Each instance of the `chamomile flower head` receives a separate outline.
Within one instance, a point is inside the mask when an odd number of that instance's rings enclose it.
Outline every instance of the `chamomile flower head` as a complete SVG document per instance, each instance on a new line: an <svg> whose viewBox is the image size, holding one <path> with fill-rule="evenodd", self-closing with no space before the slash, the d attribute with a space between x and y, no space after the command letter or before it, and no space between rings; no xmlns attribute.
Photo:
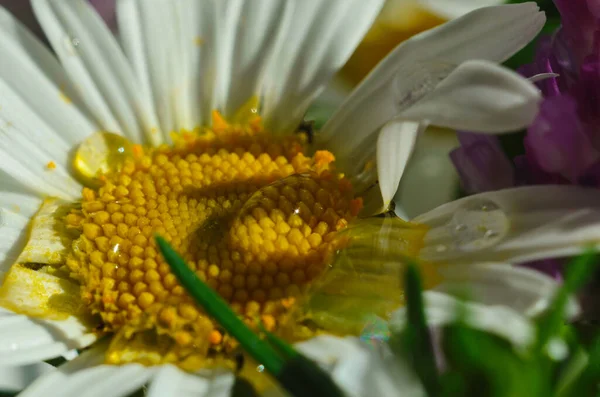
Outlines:
<svg viewBox="0 0 600 397"><path fill-rule="evenodd" d="M317 134L302 121L307 107L354 50L384 1L195 1L120 1L117 8L120 44L85 0L33 0L34 11L54 51L53 55L6 12L0 12L0 50L5 56L0 67L0 168L3 172L0 199L3 219L1 307L0 328L6 331L7 348L0 347L0 364L20 365L39 361L90 346L105 334L107 338L96 349L109 364L133 363L130 387L144 383L154 374L137 365L173 364L187 370L236 366L237 344L194 304L158 252L153 236L160 235L177 249L197 276L219 293L251 328L261 325L295 339L306 338L318 332L353 332L361 325L364 303L354 316L343 309L360 300L406 256L421 256L428 264L473 262L489 253L509 259L576 250L597 222L589 215L571 230L572 235L549 248L541 240L518 238L582 205L595 215L599 201L585 191L556 188L556 200L537 207L539 216L515 229L514 217L531 208L517 205L513 197L525 202L541 191L519 190L448 204L410 223L397 219L364 220L388 209L419 131L429 125L499 133L522 128L535 117L540 95L531 82L497 65L528 43L540 30L545 18L533 3L481 9L403 43L365 79ZM377 310L388 311L402 302L384 300ZM364 268L370 278L348 270ZM383 289L386 299L398 289Z"/></svg>

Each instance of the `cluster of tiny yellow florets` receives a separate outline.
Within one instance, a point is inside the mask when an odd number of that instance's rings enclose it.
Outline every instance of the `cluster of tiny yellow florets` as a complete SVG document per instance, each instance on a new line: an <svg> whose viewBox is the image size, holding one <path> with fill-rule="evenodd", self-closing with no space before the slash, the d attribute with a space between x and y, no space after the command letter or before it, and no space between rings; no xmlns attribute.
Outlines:
<svg viewBox="0 0 600 397"><path fill-rule="evenodd" d="M222 336L205 317L182 288L157 250L153 237L160 234L180 253L197 275L230 303L234 310L247 319L262 315L264 323L271 328L277 325L279 309L300 293L304 286L322 272L336 246L335 233L357 215L362 202L353 198L351 183L332 169L333 156L328 152L319 152L310 157L304 155L304 141L298 136L276 139L264 133L258 124L242 127L223 123L202 135L184 134L174 145L152 149L134 148L134 155L125 161L119 171L103 176L102 186L96 190L84 188L81 209L67 215L66 224L81 231L81 237L75 241L67 264L74 277L82 284L83 299L93 313L100 314L106 331L154 327L159 334L171 336L178 346L205 346L207 340L214 345L222 342Z"/></svg>

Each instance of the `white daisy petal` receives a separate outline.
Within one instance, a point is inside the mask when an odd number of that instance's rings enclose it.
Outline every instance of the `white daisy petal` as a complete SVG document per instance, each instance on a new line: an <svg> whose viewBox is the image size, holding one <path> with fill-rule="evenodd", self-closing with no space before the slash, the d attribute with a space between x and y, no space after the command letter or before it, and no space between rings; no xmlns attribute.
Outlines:
<svg viewBox="0 0 600 397"><path fill-rule="evenodd" d="M545 17L534 3L521 4L482 8L436 28L414 36L400 45L375 68L353 92L325 125L321 132L322 144L331 149L339 156L351 156L352 145L357 142L366 142L380 127L429 93L460 64L471 59L480 59L501 63L532 40L544 25ZM355 164L353 160L350 164L344 164L353 175L362 164Z"/></svg>
<svg viewBox="0 0 600 397"><path fill-rule="evenodd" d="M37 17L54 49L72 80L80 89L81 95L101 126L108 131L124 134L135 142L143 142L143 130L148 131L156 126L150 102L143 96L139 95L140 90L135 77L125 57L111 33L102 20L86 1L78 0L69 2L52 0L34 0L32 4ZM149 134L149 143L157 143L150 138L154 135Z"/></svg>
<svg viewBox="0 0 600 397"><path fill-rule="evenodd" d="M181 100L177 116L183 127L190 129L200 125L209 125L211 111L217 108L217 98L222 98L218 91L219 81L223 81L224 77L229 75L231 66L222 62L228 59L224 55L233 46L230 42L233 38L235 26L229 26L234 20L241 5L240 1L221 1L217 2L188 0L182 0L175 5L179 21L180 35L178 53L181 58L181 73L179 77L180 85L177 89L178 96ZM147 45L152 47L154 43ZM148 28L153 29L153 25Z"/></svg>
<svg viewBox="0 0 600 397"><path fill-rule="evenodd" d="M31 263L60 265L64 263L64 253L68 251L68 245L65 241L66 228L64 224L63 219L72 207L71 203L57 199L49 198L44 201L36 215L31 221L30 233L29 234L27 244L23 249L18 259L20 263Z"/></svg>
<svg viewBox="0 0 600 397"><path fill-rule="evenodd" d="M216 109L217 103L219 82L229 73L230 65L226 64L228 51L232 46L235 18L241 5L240 1L223 1L219 2L184 0L176 2L157 0L151 0L142 2L135 0L124 0L117 3L117 13L121 38L125 51L142 83L142 92L154 102L165 140L170 141L169 133L183 128L192 129L197 126L209 124L211 110Z"/></svg>
<svg viewBox="0 0 600 397"><path fill-rule="evenodd" d="M556 73L540 73L533 76L529 77L528 76L528 80L533 83L534 83L548 79L559 77L560 75Z"/></svg>
<svg viewBox="0 0 600 397"><path fill-rule="evenodd" d="M390 203L394 197L403 174L414 148L418 134L426 128L426 125L415 122L392 121L384 126L379 135L377 143L377 172L381 191L385 207L389 206Z"/></svg>
<svg viewBox="0 0 600 397"><path fill-rule="evenodd" d="M4 146L0 146L0 169L21 182L23 186L40 195L47 195L69 199L74 199L80 196L81 186L68 173L66 169L56 164L56 169L51 169L47 166L53 162L53 158L42 151L39 146L27 141L25 137L12 127L0 128L0 134L4 139L0 139Z"/></svg>
<svg viewBox="0 0 600 397"><path fill-rule="evenodd" d="M532 186L509 189L470 196L441 206L414 219L418 223L425 224L431 227L425 238L425 246L419 254L424 260L455 264L497 261L501 262L516 263L539 259L575 255L580 253L587 245L598 245L600 233L600 190L570 186Z"/></svg>
<svg viewBox="0 0 600 397"><path fill-rule="evenodd" d="M277 0L246 0L237 10L233 16L232 21L225 21L236 28L233 37L224 37L223 41L228 40L230 46L224 58L224 64L219 70L229 70L229 73L218 73L222 79L218 94L218 108L223 109L226 116L232 115L251 97L259 93L259 87L262 82L266 67L272 56L276 39L281 28L287 25L292 9L289 1Z"/></svg>
<svg viewBox="0 0 600 397"><path fill-rule="evenodd" d="M329 372L334 380L347 396L355 397L378 396L388 396L397 395L398 391L402 389L402 396L417 397L426 395L421 384L405 363L388 354L373 350L355 338L340 338L329 336L319 336L308 341L297 344L297 349L309 358L320 364Z"/></svg>
<svg viewBox="0 0 600 397"><path fill-rule="evenodd" d="M209 377L194 375L181 371L176 367L171 365L167 365L159 368L148 390L147 397L179 396L184 397L229 397L234 381L234 375L230 373L223 374L216 373Z"/></svg>
<svg viewBox="0 0 600 397"><path fill-rule="evenodd" d="M40 376L56 369L51 365L43 362L24 366L0 366L0 393L5 392L19 392L25 388Z"/></svg>
<svg viewBox="0 0 600 397"><path fill-rule="evenodd" d="M0 240L0 285L4 275L19 256L27 238L27 227L29 220L27 217L4 208L0 208L0 234L2 237ZM4 194L0 192L0 201Z"/></svg>
<svg viewBox="0 0 600 397"><path fill-rule="evenodd" d="M16 314L0 307L0 365L7 365L11 366L32 364L57 357L72 350L87 347L97 340L97 336L91 333L87 327L73 317L63 321L33 319L23 315Z"/></svg>
<svg viewBox="0 0 600 397"><path fill-rule="evenodd" d="M104 360L105 346L98 346L82 354L73 360L61 366L56 370L37 379L33 384L20 394L21 397L47 396L50 389L62 397L102 397L107 396L116 397L127 396L137 391L150 380L156 371L156 367L148 367L138 364L131 364L119 366L103 365Z"/></svg>
<svg viewBox="0 0 600 397"><path fill-rule="evenodd" d="M50 133L46 139L40 132L44 131L29 129L21 123L18 113L9 117L17 123L15 125L9 122L1 123L4 118L0 113L0 164L0 169L26 187L40 195L49 195L72 199L80 196L81 186L69 173L68 147L62 142L57 142L60 138ZM49 138L48 146L39 144ZM0 92L4 83L0 82ZM3 94L9 95L8 89Z"/></svg>
<svg viewBox="0 0 600 397"><path fill-rule="evenodd" d="M464 294L470 299L476 302L492 306L507 306L528 317L534 317L548 309L559 286L555 280L537 271L502 263L491 263L487 264L443 266L437 268L444 280L440 285L436 286L435 290L457 296ZM579 308L576 301L571 299L567 308L567 316L571 318L578 314Z"/></svg>
<svg viewBox="0 0 600 397"><path fill-rule="evenodd" d="M18 124L20 129L26 130L41 127L40 119L44 124L44 130L51 129L70 144L76 144L99 128L80 109L84 108L81 101L59 63L49 50L20 23L5 10L0 7L0 52L4 55L0 67L0 80L3 84L0 88L0 115L6 123ZM16 96L20 98L17 103L12 103ZM6 92L6 87L11 87L10 92Z"/></svg>
<svg viewBox="0 0 600 397"><path fill-rule="evenodd" d="M439 16L449 19L453 19L483 7L499 5L505 3L505 0L479 0L475 1L471 0L418 0L418 3L423 7Z"/></svg>
<svg viewBox="0 0 600 397"><path fill-rule="evenodd" d="M494 334L510 341L516 346L525 347L534 341L535 329L530 321L520 313L508 307L502 306L489 306L474 302L466 302L447 294L434 291L424 291L425 313L428 325L435 327L440 327L455 322L462 314L466 315L464 319L471 327ZM392 331L397 332L405 328L406 324L406 308L402 308L392 314L389 324Z"/></svg>
<svg viewBox="0 0 600 397"><path fill-rule="evenodd" d="M26 103L5 81L0 80L0 122L6 129L6 133L0 137L0 146L5 147L11 147L13 138L7 133L12 130L18 130L26 141L42 150L54 159L54 162L64 168L67 168L69 163L69 151L75 142L71 142L48 126ZM39 145L40 142L44 142L44 145Z"/></svg>
<svg viewBox="0 0 600 397"><path fill-rule="evenodd" d="M492 133L510 132L524 128L532 122L537 114L541 96L540 92L531 82L512 71L487 61L474 60L466 62L460 65L429 94L399 115L400 119L416 121L425 120L433 125L460 130L476 131Z"/></svg>
<svg viewBox="0 0 600 397"><path fill-rule="evenodd" d="M2 186L0 193L0 209L11 211L25 218L29 218L35 214L38 210L43 200L38 197L34 196L25 192L19 192L19 187L10 184L12 183L0 176L0 182Z"/></svg>
<svg viewBox="0 0 600 397"><path fill-rule="evenodd" d="M133 0L121 0L116 3L118 24L121 42L124 51L139 82L139 95L148 99L153 105L157 106L154 96L150 71L150 62L148 58L147 42L148 38L145 31L146 25L142 19L140 8L150 2L141 2ZM163 124L162 120L158 121L159 113L156 117L157 125L155 129L151 129L152 140L157 143L161 143L168 139L168 133L172 126ZM158 113L158 107L154 110ZM168 127L167 131L163 127Z"/></svg>
<svg viewBox="0 0 600 397"><path fill-rule="evenodd" d="M179 45L177 31L177 2L152 0L143 2L126 0L117 4L117 12L119 27L123 29L121 38L127 55L132 63L136 73L143 81L144 88L143 92L152 98L165 141L170 141L168 134L173 131L177 130L175 99L179 95L176 76L183 71L178 65ZM194 12L193 7L188 10L190 14Z"/></svg>
<svg viewBox="0 0 600 397"><path fill-rule="evenodd" d="M290 2L293 7L292 19L279 39L278 46L269 68L264 90L264 105L262 111L267 129L277 132L287 132L296 127L311 102L324 87L336 71L342 67L372 24L383 4L382 0L365 1L361 0L305 0Z"/></svg>

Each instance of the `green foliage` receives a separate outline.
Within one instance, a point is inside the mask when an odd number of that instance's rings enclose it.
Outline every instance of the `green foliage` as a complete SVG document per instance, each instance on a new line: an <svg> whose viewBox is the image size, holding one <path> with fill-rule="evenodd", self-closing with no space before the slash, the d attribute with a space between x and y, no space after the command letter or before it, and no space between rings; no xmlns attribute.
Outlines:
<svg viewBox="0 0 600 397"><path fill-rule="evenodd" d="M445 396L538 397L597 396L600 392L600 333L589 350L579 342L573 328L563 323L568 299L583 286L597 268L597 254L589 249L566 265L565 281L546 314L537 321L537 338L530 348L523 351L516 351L510 343L496 336L471 328L465 320L465 313L458 313L459 321L442 329L442 348L446 368L439 377L439 391L427 386L428 396ZM426 334L422 336L423 340L428 338L429 333L423 326L423 318L413 313L422 311L422 299L414 292L419 289L418 278L411 274L417 269L410 265L407 270L407 315L408 325L401 335L393 335L391 340L392 348L397 340L408 339L418 341L413 334L418 330ZM398 354L410 358L420 355L428 358L428 352L424 352L421 344L403 344L404 350L392 349ZM561 345L568 349L568 354L564 357L548 354L550 344ZM422 364L413 361L413 369L426 387L432 375L423 376Z"/></svg>

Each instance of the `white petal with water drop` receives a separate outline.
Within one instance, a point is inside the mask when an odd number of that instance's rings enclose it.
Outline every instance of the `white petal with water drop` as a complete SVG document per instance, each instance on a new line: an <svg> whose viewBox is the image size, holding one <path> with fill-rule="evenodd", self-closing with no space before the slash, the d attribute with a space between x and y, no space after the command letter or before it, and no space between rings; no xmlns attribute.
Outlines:
<svg viewBox="0 0 600 397"><path fill-rule="evenodd" d="M431 227L424 241L425 245L419 254L424 260L439 261L445 263L472 263L493 261L515 263L547 258L575 255L581 253L586 247L600 245L600 190L573 186L529 186L484 193L464 198L441 206L414 219L415 222L425 224ZM478 206L481 210L483 206L494 211L474 211ZM440 250L441 245L447 249Z"/></svg>

